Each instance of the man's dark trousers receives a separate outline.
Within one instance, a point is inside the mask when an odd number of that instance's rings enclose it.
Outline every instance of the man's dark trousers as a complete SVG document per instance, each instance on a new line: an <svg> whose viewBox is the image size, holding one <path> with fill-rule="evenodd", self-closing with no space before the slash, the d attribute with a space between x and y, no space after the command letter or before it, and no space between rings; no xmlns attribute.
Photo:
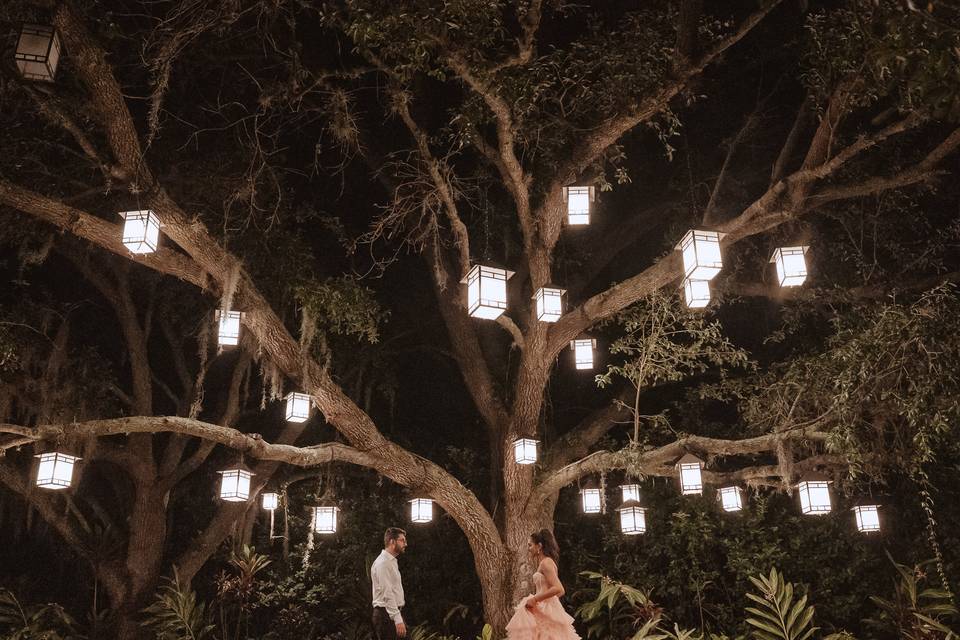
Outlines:
<svg viewBox="0 0 960 640"><path fill-rule="evenodd" d="M373 612L372 621L375 634L378 640L397 640L396 625L387 612L386 608L382 607L374 607Z"/></svg>

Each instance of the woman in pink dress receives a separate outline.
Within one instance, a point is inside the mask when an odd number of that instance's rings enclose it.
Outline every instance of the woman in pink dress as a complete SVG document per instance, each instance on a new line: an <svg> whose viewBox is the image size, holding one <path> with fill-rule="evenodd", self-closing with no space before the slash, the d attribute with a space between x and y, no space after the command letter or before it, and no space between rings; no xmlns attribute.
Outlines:
<svg viewBox="0 0 960 640"><path fill-rule="evenodd" d="M581 640L573 627L573 618L567 614L559 600L565 592L559 579L557 562L560 550L553 535L548 529L543 529L531 535L528 545L528 552L531 560L538 566L533 576L536 592L532 595L526 596L517 606L516 611L506 628L508 640Z"/></svg>

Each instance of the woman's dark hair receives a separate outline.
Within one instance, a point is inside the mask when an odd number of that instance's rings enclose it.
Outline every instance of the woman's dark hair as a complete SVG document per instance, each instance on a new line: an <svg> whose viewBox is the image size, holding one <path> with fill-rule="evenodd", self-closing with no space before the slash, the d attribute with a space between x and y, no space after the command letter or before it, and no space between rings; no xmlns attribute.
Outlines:
<svg viewBox="0 0 960 640"><path fill-rule="evenodd" d="M533 542L542 546L542 552L544 556L552 558L555 563L559 564L559 548L555 538L551 531L545 528L531 534L531 538Z"/></svg>

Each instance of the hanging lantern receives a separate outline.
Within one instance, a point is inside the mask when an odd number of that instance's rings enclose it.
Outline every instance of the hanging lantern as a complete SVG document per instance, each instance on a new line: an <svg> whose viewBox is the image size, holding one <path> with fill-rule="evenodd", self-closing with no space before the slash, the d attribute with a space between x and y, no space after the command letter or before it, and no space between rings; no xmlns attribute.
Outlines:
<svg viewBox="0 0 960 640"><path fill-rule="evenodd" d="M602 496L600 488L592 484L589 484L580 490L583 513L588 514L593 514L602 512Z"/></svg>
<svg viewBox="0 0 960 640"><path fill-rule="evenodd" d="M722 268L722 260L720 248L720 240L723 235L715 231L689 230L676 248L682 251L682 256L685 276L692 279L708 281L714 278Z"/></svg>
<svg viewBox="0 0 960 640"><path fill-rule="evenodd" d="M590 222L590 214L591 204L595 199L595 191L593 186L569 186L564 189L564 199L567 205L568 219L568 225L588 225Z"/></svg>
<svg viewBox="0 0 960 640"><path fill-rule="evenodd" d="M312 524L314 532L320 534L331 534L336 533L337 527L339 508L335 506L317 506L313 508Z"/></svg>
<svg viewBox="0 0 960 640"><path fill-rule="evenodd" d="M803 476L797 485L802 513L807 514L819 515L829 513L832 509L829 487L830 480L824 475L817 473L810 473Z"/></svg>
<svg viewBox="0 0 960 640"><path fill-rule="evenodd" d="M36 455L39 460L36 482L36 486L47 489L56 490L65 489L71 486L75 463L81 458L59 452L50 452Z"/></svg>
<svg viewBox="0 0 960 640"><path fill-rule="evenodd" d="M620 522L621 532L626 535L636 535L645 533L646 529L645 508L641 506L640 502L636 500L628 500L621 505L617 510L620 515Z"/></svg>
<svg viewBox="0 0 960 640"><path fill-rule="evenodd" d="M686 305L690 308L704 308L711 302L711 294L708 280L694 280L690 278L684 278L684 296Z"/></svg>
<svg viewBox="0 0 960 640"><path fill-rule="evenodd" d="M640 486L637 484L625 484L620 486L622 493L622 502L625 503L632 500L639 502L640 500Z"/></svg>
<svg viewBox="0 0 960 640"><path fill-rule="evenodd" d="M776 248L770 261L776 264L778 281L781 287L799 286L804 283L808 275L805 254L809 247L803 246Z"/></svg>
<svg viewBox="0 0 960 640"><path fill-rule="evenodd" d="M561 316L563 312L562 301L562 296L566 293L564 289L548 287L538 289L534 298L536 302L537 317L539 321L546 322L556 322Z"/></svg>
<svg viewBox="0 0 960 640"><path fill-rule="evenodd" d="M534 439L524 438L519 438L513 442L515 458L515 463L525 465L537 462L537 451L538 441Z"/></svg>
<svg viewBox="0 0 960 640"><path fill-rule="evenodd" d="M262 508L267 511L273 511L277 509L279 504L279 497L277 493L271 492L266 492L261 494L261 500Z"/></svg>
<svg viewBox="0 0 960 640"><path fill-rule="evenodd" d="M467 284L467 308L470 316L485 319L496 319L507 309L507 280L514 275L514 272L499 268L481 265L475 265L461 282Z"/></svg>
<svg viewBox="0 0 960 640"><path fill-rule="evenodd" d="M730 486L726 487L721 487L718 492L718 498L724 511L729 512L737 512L741 511L743 507L742 498L742 489L738 486Z"/></svg>
<svg viewBox="0 0 960 640"><path fill-rule="evenodd" d="M160 229L159 219L152 210L123 211L120 214L124 221L122 242L132 253L139 254L150 253L156 251L158 245Z"/></svg>
<svg viewBox="0 0 960 640"><path fill-rule="evenodd" d="M219 471L221 475L220 498L226 501L233 502L241 502L249 500L251 479L254 474L245 468L240 466L235 468Z"/></svg>
<svg viewBox="0 0 960 640"><path fill-rule="evenodd" d="M873 504L861 504L856 506L852 509L855 513L857 529L861 532L866 533L879 532L881 528L879 516L879 505Z"/></svg>
<svg viewBox="0 0 960 640"><path fill-rule="evenodd" d="M232 346L239 344L240 330L240 325L243 313L238 311L228 311L218 310L216 313L216 318L218 322L218 344L225 346Z"/></svg>
<svg viewBox="0 0 960 640"><path fill-rule="evenodd" d="M409 501L411 508L411 521L415 523L426 523L432 521L433 517L433 499L416 498Z"/></svg>
<svg viewBox="0 0 960 640"><path fill-rule="evenodd" d="M288 422L301 423L309 419L310 415L311 396L303 393L291 392L285 398L285 417Z"/></svg>
<svg viewBox="0 0 960 640"><path fill-rule="evenodd" d="M596 339L577 339L570 342L570 347L574 354L575 364L575 368L579 370L586 370L594 368L594 350L596 346Z"/></svg>
<svg viewBox="0 0 960 640"><path fill-rule="evenodd" d="M681 490L683 495L701 495L703 487L701 470L703 466L703 461L693 455L688 453L680 459L676 465L680 476Z"/></svg>
<svg viewBox="0 0 960 640"><path fill-rule="evenodd" d="M59 61L61 50L59 35L53 27L33 24L24 24L21 30L15 54L16 64L22 76L27 79L53 82Z"/></svg>

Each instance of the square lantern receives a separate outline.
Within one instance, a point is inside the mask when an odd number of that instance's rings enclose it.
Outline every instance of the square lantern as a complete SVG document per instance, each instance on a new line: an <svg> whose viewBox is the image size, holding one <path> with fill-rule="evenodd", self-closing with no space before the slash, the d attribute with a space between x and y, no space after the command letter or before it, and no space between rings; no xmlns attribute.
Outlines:
<svg viewBox="0 0 960 640"><path fill-rule="evenodd" d="M411 521L415 523L424 523L431 522L433 518L433 499L416 498L409 501L411 508Z"/></svg>
<svg viewBox="0 0 960 640"><path fill-rule="evenodd" d="M526 438L521 438L514 441L513 446L514 446L515 462L522 465L533 464L537 461L537 453L538 440Z"/></svg>
<svg viewBox="0 0 960 640"><path fill-rule="evenodd" d="M50 452L36 455L39 460L36 482L36 486L47 489L57 490L70 488L75 464L80 458L60 452Z"/></svg>
<svg viewBox="0 0 960 640"><path fill-rule="evenodd" d="M22 76L27 79L53 82L59 61L61 50L59 35L53 27L40 25L26 24L22 26L15 54L15 62Z"/></svg>
<svg viewBox="0 0 960 640"><path fill-rule="evenodd" d="M264 492L261 496L262 509L269 511L273 511L277 509L279 504L279 497L277 493L271 492Z"/></svg>
<svg viewBox="0 0 960 640"><path fill-rule="evenodd" d="M288 422L301 423L309 419L310 415L311 399L311 395L295 392L291 392L285 398L285 417Z"/></svg>
<svg viewBox="0 0 960 640"><path fill-rule="evenodd" d="M742 489L738 486L730 486L726 487L721 487L718 492L718 499L723 510L727 512L737 512L741 511L743 507L742 496Z"/></svg>
<svg viewBox="0 0 960 640"><path fill-rule="evenodd" d="M701 470L703 466L703 461L691 454L687 454L680 459L676 465L680 476L681 490L683 495L701 495L703 486Z"/></svg>
<svg viewBox="0 0 960 640"><path fill-rule="evenodd" d="M704 308L711 302L711 294L708 280L696 280L689 278L684 278L684 296L686 305L690 308Z"/></svg>
<svg viewBox="0 0 960 640"><path fill-rule="evenodd" d="M601 489L597 487L586 487L580 490L583 512L586 514L591 514L600 513L602 509Z"/></svg>
<svg viewBox="0 0 960 640"><path fill-rule="evenodd" d="M879 505L874 505L864 504L853 507L856 519L857 530L864 533L880 532Z"/></svg>
<svg viewBox="0 0 960 640"><path fill-rule="evenodd" d="M217 310L216 315L218 323L218 343L223 346L232 346L239 344L240 330L240 325L243 313L238 311L227 311Z"/></svg>
<svg viewBox="0 0 960 640"><path fill-rule="evenodd" d="M314 532L320 534L331 534L336 533L337 527L339 508L335 506L317 506L313 508L312 524Z"/></svg>
<svg viewBox="0 0 960 640"><path fill-rule="evenodd" d="M546 287L538 289L535 296L537 316L538 320L544 322L556 322L561 316L563 312L562 301L562 297L565 293L565 289Z"/></svg>
<svg viewBox="0 0 960 640"><path fill-rule="evenodd" d="M832 507L829 489L829 478L820 474L806 474L796 486L798 490L802 514L822 515L830 512Z"/></svg>
<svg viewBox="0 0 960 640"><path fill-rule="evenodd" d="M622 502L625 503L629 501L640 501L640 486L637 484L625 484L620 486L622 493Z"/></svg>
<svg viewBox="0 0 960 640"><path fill-rule="evenodd" d="M591 204L595 199L595 191L593 186L571 186L564 189L564 199L567 205L568 219L568 225L588 225L590 222L590 214Z"/></svg>
<svg viewBox="0 0 960 640"><path fill-rule="evenodd" d="M138 254L150 253L156 251L158 245L160 229L159 219L152 210L124 211L120 213L124 220L122 243L133 253Z"/></svg>
<svg viewBox="0 0 960 640"><path fill-rule="evenodd" d="M570 342L570 347L574 354L575 364L575 368L579 370L586 370L594 368L594 350L596 346L596 339L577 339Z"/></svg>
<svg viewBox="0 0 960 640"><path fill-rule="evenodd" d="M720 248L720 240L723 235L715 231L695 230L689 230L676 248L682 251L682 256L685 276L695 280L711 280L719 273L723 266Z"/></svg>
<svg viewBox="0 0 960 640"><path fill-rule="evenodd" d="M507 280L514 275L514 272L499 268L481 265L475 265L461 282L467 284L467 305L469 316L494 320L504 313L507 307Z"/></svg>
<svg viewBox="0 0 960 640"><path fill-rule="evenodd" d="M808 275L805 254L809 250L807 246L776 248L770 261L775 263L779 283L781 287L799 286L804 283Z"/></svg>
<svg viewBox="0 0 960 640"><path fill-rule="evenodd" d="M254 474L245 468L238 467L230 469L219 471L221 475L220 498L226 501L235 502L241 502L249 500L251 479Z"/></svg>
<svg viewBox="0 0 960 640"><path fill-rule="evenodd" d="M620 522L621 532L626 535L636 535L645 533L646 529L645 510L637 500L630 500L623 503L621 507L617 509L620 515Z"/></svg>

